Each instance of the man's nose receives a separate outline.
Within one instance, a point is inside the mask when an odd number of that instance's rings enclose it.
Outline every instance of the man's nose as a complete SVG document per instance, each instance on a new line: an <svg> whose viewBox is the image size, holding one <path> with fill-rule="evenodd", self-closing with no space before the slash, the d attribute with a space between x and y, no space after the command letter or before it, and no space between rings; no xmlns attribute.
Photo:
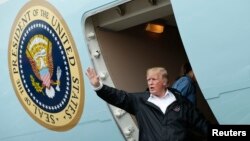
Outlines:
<svg viewBox="0 0 250 141"><path fill-rule="evenodd" d="M149 79L148 84L153 84L153 82L154 81L150 80Z"/></svg>

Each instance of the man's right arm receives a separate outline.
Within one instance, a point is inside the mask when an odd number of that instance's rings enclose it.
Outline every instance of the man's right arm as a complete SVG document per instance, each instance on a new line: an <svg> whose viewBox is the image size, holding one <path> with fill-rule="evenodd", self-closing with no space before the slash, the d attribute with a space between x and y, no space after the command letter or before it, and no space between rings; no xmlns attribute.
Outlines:
<svg viewBox="0 0 250 141"><path fill-rule="evenodd" d="M113 88L103 84L100 80L99 76L96 73L94 69L89 67L87 70L86 75L89 79L90 82L93 87L93 88L96 92L98 96L110 104L111 104L127 111L133 114L134 113L131 107L133 107L132 104L133 99L132 95L128 95L128 93L124 91Z"/></svg>

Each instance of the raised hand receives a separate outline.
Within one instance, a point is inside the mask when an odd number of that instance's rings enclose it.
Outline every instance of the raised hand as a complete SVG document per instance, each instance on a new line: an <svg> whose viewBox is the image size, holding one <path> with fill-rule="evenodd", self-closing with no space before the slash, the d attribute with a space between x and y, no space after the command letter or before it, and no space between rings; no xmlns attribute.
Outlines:
<svg viewBox="0 0 250 141"><path fill-rule="evenodd" d="M93 68L88 67L88 68L85 74L86 74L86 75L90 81L90 82L92 86L97 88L98 87L100 86L100 80L99 76L98 76Z"/></svg>

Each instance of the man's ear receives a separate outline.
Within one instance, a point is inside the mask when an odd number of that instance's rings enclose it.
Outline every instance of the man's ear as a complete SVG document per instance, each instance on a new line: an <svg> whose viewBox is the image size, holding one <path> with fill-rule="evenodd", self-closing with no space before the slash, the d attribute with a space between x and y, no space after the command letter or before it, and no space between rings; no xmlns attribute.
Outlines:
<svg viewBox="0 0 250 141"><path fill-rule="evenodd" d="M170 83L168 80L166 83L166 87L169 87Z"/></svg>
<svg viewBox="0 0 250 141"><path fill-rule="evenodd" d="M164 82L163 84L164 86L168 86L170 84L168 82Z"/></svg>

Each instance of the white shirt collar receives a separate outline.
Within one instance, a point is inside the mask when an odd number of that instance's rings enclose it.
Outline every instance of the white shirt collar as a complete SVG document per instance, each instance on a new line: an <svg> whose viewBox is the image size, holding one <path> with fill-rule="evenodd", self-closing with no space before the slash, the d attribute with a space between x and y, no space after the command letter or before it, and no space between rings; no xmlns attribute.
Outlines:
<svg viewBox="0 0 250 141"><path fill-rule="evenodd" d="M176 99L172 92L171 93L168 89L163 97L158 97L152 94L150 94L150 96L147 101L148 101L159 107L164 114L165 114L167 107L175 101L176 101Z"/></svg>
<svg viewBox="0 0 250 141"><path fill-rule="evenodd" d="M150 93L150 97L155 98L163 99L164 98L168 96L170 92L168 91L170 90L166 90L165 94L163 95L165 96L159 97L154 95Z"/></svg>

